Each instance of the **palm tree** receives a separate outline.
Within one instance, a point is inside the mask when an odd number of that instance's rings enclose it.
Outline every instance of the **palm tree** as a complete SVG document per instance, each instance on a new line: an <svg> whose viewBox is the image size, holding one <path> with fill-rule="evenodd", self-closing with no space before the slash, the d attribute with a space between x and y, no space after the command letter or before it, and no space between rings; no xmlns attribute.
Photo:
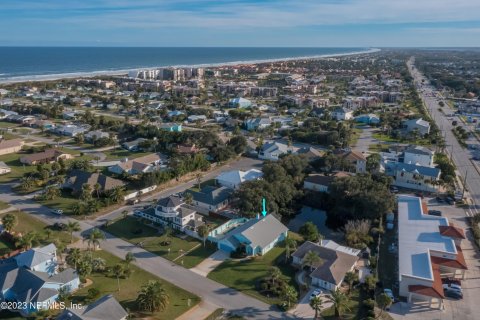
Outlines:
<svg viewBox="0 0 480 320"><path fill-rule="evenodd" d="M34 180L29 176L27 177L22 178L21 182L20 187L22 191L26 191L30 190L33 186Z"/></svg>
<svg viewBox="0 0 480 320"><path fill-rule="evenodd" d="M322 307L323 301L320 297L316 296L311 299L309 303L310 307L315 311L315 315L314 319L318 319L318 316L321 311Z"/></svg>
<svg viewBox="0 0 480 320"><path fill-rule="evenodd" d="M152 312L161 311L165 309L169 302L170 297L163 286L163 284L158 281L151 280L146 284L142 287L136 300L139 309L146 311Z"/></svg>
<svg viewBox="0 0 480 320"><path fill-rule="evenodd" d="M287 261L290 257L293 250L294 252L297 246L297 245L296 241L287 235L286 239L285 240L285 257Z"/></svg>
<svg viewBox="0 0 480 320"><path fill-rule="evenodd" d="M57 257L60 263L62 262L62 255L66 247L66 246L63 242L58 239L54 239L54 243L57 249L57 253L56 251Z"/></svg>
<svg viewBox="0 0 480 320"><path fill-rule="evenodd" d="M100 195L101 185L99 183L95 183L93 187L95 192L97 196L97 198L98 200Z"/></svg>
<svg viewBox="0 0 480 320"><path fill-rule="evenodd" d="M48 228L47 227L44 232L47 238L47 240L49 240L51 235L52 235L52 230Z"/></svg>
<svg viewBox="0 0 480 320"><path fill-rule="evenodd" d="M92 196L92 188L90 184L86 183L85 182L82 186L82 189L80 197L81 200L86 201L90 200Z"/></svg>
<svg viewBox="0 0 480 320"><path fill-rule="evenodd" d="M385 309L391 305L393 301L392 300L387 294L383 293L379 294L381 295L378 295L376 300L377 304L381 310L381 311L378 317L379 319L383 318L381 316Z"/></svg>
<svg viewBox="0 0 480 320"><path fill-rule="evenodd" d="M203 245L205 248L206 240L207 238L209 233L209 229L207 225L205 224L203 225L202 225L197 228L197 232L200 237L202 237L203 241Z"/></svg>
<svg viewBox="0 0 480 320"><path fill-rule="evenodd" d="M44 193L44 198L47 200L52 200L60 196L61 192L59 188L57 187L50 187L46 189Z"/></svg>
<svg viewBox="0 0 480 320"><path fill-rule="evenodd" d="M125 271L125 266L119 263L113 267L112 271L116 277L117 279L117 283L118 291L120 291L120 280L119 280L122 275L123 277L124 269Z"/></svg>
<svg viewBox="0 0 480 320"><path fill-rule="evenodd" d="M17 224L18 223L17 216L13 214L9 213L6 214L6 215L2 217L2 223L6 231L10 233Z"/></svg>
<svg viewBox="0 0 480 320"><path fill-rule="evenodd" d="M87 241L89 250L91 245L92 246L94 251L100 246L100 241L106 239L105 235L102 231L97 228L95 228L85 237L84 241Z"/></svg>
<svg viewBox="0 0 480 320"><path fill-rule="evenodd" d="M84 204L81 202L76 202L72 204L71 209L72 213L75 215L81 215L84 211Z"/></svg>
<svg viewBox="0 0 480 320"><path fill-rule="evenodd" d="M298 297L298 293L294 287L287 284L284 290L283 295L284 302L286 306L286 309L289 309L297 299Z"/></svg>
<svg viewBox="0 0 480 320"><path fill-rule="evenodd" d="M322 260L318 255L318 254L310 250L305 255L302 261L302 265L304 266L308 266L310 267L310 271L312 271L315 265L320 264Z"/></svg>
<svg viewBox="0 0 480 320"><path fill-rule="evenodd" d="M359 280L358 274L354 272L351 271L346 273L344 280L348 285L349 291L348 289L348 294L350 294L353 284Z"/></svg>
<svg viewBox="0 0 480 320"><path fill-rule="evenodd" d="M335 316L336 318L340 318L341 314L344 310L349 310L348 305L349 300L348 297L337 288L337 289L330 294L327 298L332 304L334 308L335 312Z"/></svg>
<svg viewBox="0 0 480 320"><path fill-rule="evenodd" d="M193 195L189 192L187 192L184 197L185 201L186 204L191 205L192 205L193 201Z"/></svg>
<svg viewBox="0 0 480 320"><path fill-rule="evenodd" d="M132 252L128 252L125 257L125 261L126 265L130 265L131 263L136 261L136 259L133 253Z"/></svg>
<svg viewBox="0 0 480 320"><path fill-rule="evenodd" d="M273 266L269 268L268 273L269 278L272 280L272 284L275 285L275 283L282 275L282 274L279 268L275 266Z"/></svg>
<svg viewBox="0 0 480 320"><path fill-rule="evenodd" d="M22 237L15 242L16 246L26 250L34 246L38 239L38 234L32 231L31 231L22 236Z"/></svg>
<svg viewBox="0 0 480 320"><path fill-rule="evenodd" d="M122 202L120 201L124 200L125 192L123 188L121 187L116 187L111 190L110 191L109 197L112 202L117 203Z"/></svg>
<svg viewBox="0 0 480 320"><path fill-rule="evenodd" d="M79 222L71 220L66 225L66 231L69 232L71 237L70 242L71 244L73 241L73 233L81 231L81 228Z"/></svg>
<svg viewBox="0 0 480 320"><path fill-rule="evenodd" d="M82 258L82 256L81 252L79 248L71 248L66 258L66 262L71 266L74 266L74 269L77 269L77 265Z"/></svg>

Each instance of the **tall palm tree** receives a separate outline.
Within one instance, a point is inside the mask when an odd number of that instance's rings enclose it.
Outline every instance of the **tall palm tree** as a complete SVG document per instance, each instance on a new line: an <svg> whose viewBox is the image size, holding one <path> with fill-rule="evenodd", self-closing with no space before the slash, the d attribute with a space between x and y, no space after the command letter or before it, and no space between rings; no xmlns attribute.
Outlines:
<svg viewBox="0 0 480 320"><path fill-rule="evenodd" d="M105 235L102 231L97 228L94 228L84 239L84 241L87 241L89 250L91 246L93 247L93 251L95 251L100 245L100 241L106 239Z"/></svg>
<svg viewBox="0 0 480 320"><path fill-rule="evenodd" d="M344 280L348 285L349 291L348 289L348 294L350 294L353 284L359 280L358 274L354 272L351 271L346 273Z"/></svg>
<svg viewBox="0 0 480 320"><path fill-rule="evenodd" d="M197 228L197 232L200 237L202 237L203 241L203 245L205 248L206 240L207 238L209 233L209 229L207 225L205 224L203 225L202 225Z"/></svg>
<svg viewBox="0 0 480 320"><path fill-rule="evenodd" d="M287 261L290 257L293 250L294 252L297 246L297 245L296 241L287 235L286 239L285 240L285 257Z"/></svg>
<svg viewBox="0 0 480 320"><path fill-rule="evenodd" d="M72 204L71 209L72 213L75 215L81 215L84 211L85 206L83 202L76 202Z"/></svg>
<svg viewBox="0 0 480 320"><path fill-rule="evenodd" d="M36 244L38 240L38 234L35 232L31 231L22 236L22 237L15 242L16 246L26 250L34 246L35 242Z"/></svg>
<svg viewBox="0 0 480 320"><path fill-rule="evenodd" d="M318 256L318 254L312 251L308 251L305 255L302 261L302 265L304 266L308 266L310 267L310 271L312 271L314 266L320 263L321 263L322 259Z"/></svg>
<svg viewBox="0 0 480 320"><path fill-rule="evenodd" d="M314 297L310 300L309 304L311 308L315 311L315 314L314 319L318 319L318 316L321 311L323 300L319 297Z"/></svg>
<svg viewBox="0 0 480 320"><path fill-rule="evenodd" d="M130 265L131 263L136 261L136 259L133 253L132 252L128 252L125 257L125 261L126 265Z"/></svg>
<svg viewBox="0 0 480 320"><path fill-rule="evenodd" d="M272 284L275 285L275 283L282 275L282 274L279 268L275 266L273 266L269 268L268 273L269 278L272 280Z"/></svg>
<svg viewBox="0 0 480 320"><path fill-rule="evenodd" d="M115 187L114 189L110 190L109 197L112 202L118 203L124 200L125 192L123 188L121 187Z"/></svg>
<svg viewBox="0 0 480 320"><path fill-rule="evenodd" d="M125 269L125 266L119 263L113 267L112 271L116 277L117 279L117 283L118 291L120 291L120 277L122 277Z"/></svg>
<svg viewBox="0 0 480 320"><path fill-rule="evenodd" d="M1 220L4 227L7 232L11 232L18 222L17 216L11 213L8 213L4 216L3 216Z"/></svg>
<svg viewBox="0 0 480 320"><path fill-rule="evenodd" d="M332 292L328 297L327 295L327 300L331 302L334 308L335 312L335 317L339 319L344 310L349 310L348 304L349 300L348 297L337 288L336 290Z"/></svg>
<svg viewBox="0 0 480 320"><path fill-rule="evenodd" d="M73 233L81 231L81 228L79 222L71 220L66 225L66 231L70 233L71 238L70 239L70 243L74 242L73 241Z"/></svg>
<svg viewBox="0 0 480 320"><path fill-rule="evenodd" d="M298 293L294 287L289 285L286 285L285 289L284 287L283 298L285 303L287 307L286 309L288 309L294 304L298 297Z"/></svg>
<svg viewBox="0 0 480 320"><path fill-rule="evenodd" d="M97 198L98 200L100 195L101 185L99 183L95 183L97 184L94 184L93 188L97 196Z"/></svg>
<svg viewBox="0 0 480 320"><path fill-rule="evenodd" d="M92 188L90 184L86 183L84 183L81 189L82 189L80 197L83 201L87 201L91 199L92 195Z"/></svg>
<svg viewBox="0 0 480 320"><path fill-rule="evenodd" d="M163 286L163 284L158 281L151 280L146 284L142 287L136 300L139 309L146 311L153 312L164 310L168 304L170 298L168 294Z"/></svg>
<svg viewBox="0 0 480 320"><path fill-rule="evenodd" d="M82 258L82 256L81 252L79 248L71 248L69 252L66 257L66 262L70 265L74 267L74 269L77 269L77 266L79 262Z"/></svg>

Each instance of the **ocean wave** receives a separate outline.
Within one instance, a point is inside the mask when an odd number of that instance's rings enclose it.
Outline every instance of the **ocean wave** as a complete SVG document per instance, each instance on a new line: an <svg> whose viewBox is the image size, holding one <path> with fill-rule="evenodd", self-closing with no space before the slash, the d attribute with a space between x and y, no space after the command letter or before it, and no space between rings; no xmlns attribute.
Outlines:
<svg viewBox="0 0 480 320"><path fill-rule="evenodd" d="M350 52L315 55L289 57L248 60L242 60L227 62L196 64L190 64L178 65L138 67L123 69L73 72L52 74L15 76L1 77L6 73L0 73L0 84L4 84L24 82L29 82L54 80L83 77L91 77L107 75L115 76L116 75L123 75L132 71L143 70L151 70L159 68L171 67L175 68L190 67L216 67L238 65L254 64L274 62L300 60L310 60L354 55L374 53L382 50L374 47L370 49Z"/></svg>

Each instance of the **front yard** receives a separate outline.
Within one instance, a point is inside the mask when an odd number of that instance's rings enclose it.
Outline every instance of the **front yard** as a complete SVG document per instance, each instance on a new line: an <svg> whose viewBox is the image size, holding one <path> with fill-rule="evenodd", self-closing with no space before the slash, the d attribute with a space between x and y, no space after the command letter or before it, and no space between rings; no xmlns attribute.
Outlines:
<svg viewBox="0 0 480 320"><path fill-rule="evenodd" d="M105 161L118 160L126 158L131 159L141 157L152 153L150 152L131 152L124 149L112 149L110 150L102 151L106 156L106 157Z"/></svg>
<svg viewBox="0 0 480 320"><path fill-rule="evenodd" d="M36 170L36 166L31 166L23 165L19 159L27 153L13 153L0 156L0 161L4 162L11 168L11 172L7 174L0 175L0 183L7 183L22 178L24 174L32 172Z"/></svg>
<svg viewBox="0 0 480 320"><path fill-rule="evenodd" d="M203 243L196 239L187 236L183 239L173 234L167 238L164 234L160 232L156 229L144 223L137 218L128 215L126 218L117 220L106 227L106 231L116 236L134 244L142 243L142 247L146 250L188 268L194 267L215 251L216 247L209 244L204 248ZM170 241L170 245L162 245L162 241ZM189 252L188 255L184 253ZM183 253L184 256L180 257ZM183 236L183 234L178 235Z"/></svg>
<svg viewBox="0 0 480 320"><path fill-rule="evenodd" d="M261 294L257 289L258 283L268 275L268 271L271 266L276 266L282 271L282 276L289 285L296 286L294 278L295 273L295 269L288 264L283 263L285 255L285 249L281 247L273 247L267 254L250 259L241 261L235 260L228 260L219 265L218 267L208 274L209 278L232 288L254 297L269 304L277 304L281 302L279 298L270 298Z"/></svg>
<svg viewBox="0 0 480 320"><path fill-rule="evenodd" d="M133 313L133 318L164 319L175 319L186 311L200 302L200 298L184 290L131 264L132 273L130 277L126 279L120 279L120 291L118 291L117 281L116 277L107 274L99 273L94 273L86 277L94 282L90 285L79 290L74 294L73 301L82 303L87 294L89 288L97 288L100 292L100 296L107 294L112 294L121 303L123 307L129 310ZM142 286L150 280L157 280L162 283L169 297L169 303L166 310L152 314L138 311L135 301ZM107 266L111 267L122 261L120 259L106 252L100 251L94 252L94 257L99 257L105 259ZM189 301L190 299L190 307L188 305Z"/></svg>

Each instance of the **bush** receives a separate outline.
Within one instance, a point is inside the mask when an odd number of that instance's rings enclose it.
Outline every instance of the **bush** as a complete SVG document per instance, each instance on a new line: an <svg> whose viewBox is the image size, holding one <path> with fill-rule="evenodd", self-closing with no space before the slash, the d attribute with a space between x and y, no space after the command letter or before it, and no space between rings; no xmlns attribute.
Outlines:
<svg viewBox="0 0 480 320"><path fill-rule="evenodd" d="M367 313L367 317L375 318L376 316L375 312L372 308L372 310L368 310Z"/></svg>
<svg viewBox="0 0 480 320"><path fill-rule="evenodd" d="M373 310L375 305L375 301L372 299L367 299L363 301L363 303L366 309Z"/></svg>
<svg viewBox="0 0 480 320"><path fill-rule="evenodd" d="M93 301L97 300L97 299L100 295L100 291L98 289L94 288L89 288L87 292L87 297L86 297L89 301Z"/></svg>

